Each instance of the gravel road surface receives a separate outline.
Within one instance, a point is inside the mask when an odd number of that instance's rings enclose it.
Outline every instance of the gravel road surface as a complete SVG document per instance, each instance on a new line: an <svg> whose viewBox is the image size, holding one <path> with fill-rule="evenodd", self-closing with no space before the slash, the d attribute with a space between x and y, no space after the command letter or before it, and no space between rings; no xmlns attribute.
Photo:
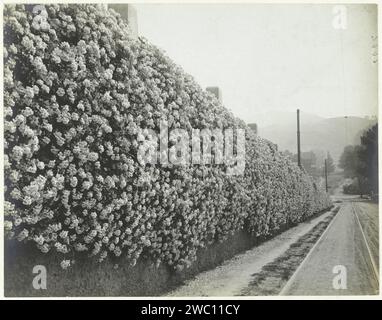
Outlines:
<svg viewBox="0 0 382 320"><path fill-rule="evenodd" d="M282 294L287 295L371 295L378 294L378 212L378 205L365 201L349 199L343 201L340 210L330 226L308 257L285 287ZM333 281L338 284L336 276L339 275L340 270L346 270L346 280L342 284L346 283L346 286L333 285Z"/></svg>

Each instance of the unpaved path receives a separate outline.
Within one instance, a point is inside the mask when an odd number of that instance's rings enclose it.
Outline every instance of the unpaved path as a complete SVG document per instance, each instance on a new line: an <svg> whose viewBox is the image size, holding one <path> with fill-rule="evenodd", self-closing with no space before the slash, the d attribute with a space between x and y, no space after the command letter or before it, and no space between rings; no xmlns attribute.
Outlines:
<svg viewBox="0 0 382 320"><path fill-rule="evenodd" d="M264 266L271 263L289 249L290 246L298 241L303 236L321 222L328 218L333 212L329 211L321 215L294 227L256 247L236 256L214 269L199 274L193 279L188 281L182 286L168 293L167 296L185 297L186 296L228 296L243 295L243 292L247 292L248 287L253 279L253 276L261 271Z"/></svg>
<svg viewBox="0 0 382 320"><path fill-rule="evenodd" d="M244 295L249 296L264 295L373 295L379 292L379 258L378 205L362 199L357 196L342 195L342 186L338 186L332 197L336 208L297 226L254 248L236 256L215 269L201 273L167 295L179 297L194 296L210 296L214 297ZM339 274L337 265L346 270L346 289L340 289L333 285L334 277Z"/></svg>
<svg viewBox="0 0 382 320"><path fill-rule="evenodd" d="M333 222L323 237L317 244L315 248L286 286L282 293L286 295L373 295L378 294L378 205L366 201L352 200L345 200ZM341 273L343 275L340 287L337 276Z"/></svg>

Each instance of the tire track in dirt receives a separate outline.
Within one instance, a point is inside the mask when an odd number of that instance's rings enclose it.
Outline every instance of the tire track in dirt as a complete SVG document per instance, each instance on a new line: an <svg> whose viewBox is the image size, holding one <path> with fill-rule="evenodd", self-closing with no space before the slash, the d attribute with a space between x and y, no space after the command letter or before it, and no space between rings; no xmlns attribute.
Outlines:
<svg viewBox="0 0 382 320"><path fill-rule="evenodd" d="M324 220L320 222L308 232L291 245L285 252L272 262L265 265L259 273L253 274L252 279L248 287L243 289L239 295L248 296L278 295L289 279L294 273L303 261L315 244L319 239L339 210L337 206Z"/></svg>

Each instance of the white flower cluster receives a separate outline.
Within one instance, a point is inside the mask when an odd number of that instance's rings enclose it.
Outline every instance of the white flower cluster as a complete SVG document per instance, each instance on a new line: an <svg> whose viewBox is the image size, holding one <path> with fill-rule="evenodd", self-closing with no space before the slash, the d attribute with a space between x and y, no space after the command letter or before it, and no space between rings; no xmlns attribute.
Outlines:
<svg viewBox="0 0 382 320"><path fill-rule="evenodd" d="M161 119L168 121L169 129L229 129L246 128L245 124L230 113L211 95L200 88L190 76L186 74L159 50L142 38L136 39L129 34L128 28L116 13L101 10L97 5L62 5L45 5L41 11L22 5L6 5L4 9L4 60L5 174L5 231L8 237L24 241L33 241L43 254L53 250L63 255L62 268L67 269L73 263L67 257L76 252L83 252L96 256L102 261L108 254L128 256L133 266L141 255L146 255L158 263L163 262L179 270L190 265L196 258L197 250L217 241L221 241L244 227L257 236L270 234L289 223L296 223L329 206L329 200L325 193L318 189L306 174L275 149L272 144L247 132L246 143L246 165L244 175L226 175L224 166L182 165L139 165L136 156L142 139L139 128L158 130Z"/></svg>

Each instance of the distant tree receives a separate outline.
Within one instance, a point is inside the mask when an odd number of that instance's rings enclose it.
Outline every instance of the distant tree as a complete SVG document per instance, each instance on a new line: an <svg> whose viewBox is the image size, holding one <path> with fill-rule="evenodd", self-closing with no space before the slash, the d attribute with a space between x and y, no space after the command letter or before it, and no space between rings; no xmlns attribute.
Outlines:
<svg viewBox="0 0 382 320"><path fill-rule="evenodd" d="M370 191L374 193L374 194L378 194L378 125L376 124L364 133L361 137L362 154L360 156L364 164L363 169L364 170L363 174L367 180L369 187Z"/></svg>
<svg viewBox="0 0 382 320"><path fill-rule="evenodd" d="M295 157L293 153L288 150L284 150L283 153L283 154L289 158L290 160L294 161L294 157Z"/></svg>
<svg viewBox="0 0 382 320"><path fill-rule="evenodd" d="M364 193L378 194L378 129L377 125L375 125L365 132L361 137L361 145L351 146L346 146L339 160L339 167L343 169L345 177L350 178L356 178L361 195Z"/></svg>
<svg viewBox="0 0 382 320"><path fill-rule="evenodd" d="M249 123L248 126L253 132L257 134L258 132L258 128L257 123Z"/></svg>
<svg viewBox="0 0 382 320"><path fill-rule="evenodd" d="M307 151L301 153L301 164L302 166L308 174L312 176L316 176L320 175L320 169L318 165L317 164L317 159L316 152L314 151ZM293 161L296 163L298 162L298 158L297 154L295 154L289 151L290 150L286 150L282 152Z"/></svg>
<svg viewBox="0 0 382 320"><path fill-rule="evenodd" d="M316 154L312 151L308 151L310 152L302 152L301 157L301 161L302 165L309 174L313 176L317 175L317 161Z"/></svg>
<svg viewBox="0 0 382 320"><path fill-rule="evenodd" d="M357 176L359 174L361 166L360 161L359 154L361 147L357 146L350 145L345 147L343 152L339 160L339 167L344 170L344 176L347 178L353 178Z"/></svg>
<svg viewBox="0 0 382 320"><path fill-rule="evenodd" d="M328 174L333 173L335 170L335 166L334 161L329 152L327 154L327 170Z"/></svg>

